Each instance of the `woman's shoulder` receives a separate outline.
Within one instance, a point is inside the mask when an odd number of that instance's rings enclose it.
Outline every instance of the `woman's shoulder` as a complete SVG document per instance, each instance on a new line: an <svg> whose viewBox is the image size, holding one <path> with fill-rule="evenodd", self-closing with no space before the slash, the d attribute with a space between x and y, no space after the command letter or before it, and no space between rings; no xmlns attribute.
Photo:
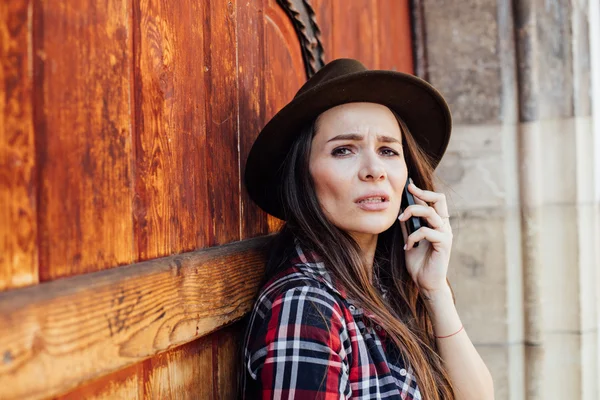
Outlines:
<svg viewBox="0 0 600 400"><path fill-rule="evenodd" d="M274 313L281 311L280 307L293 310L301 308L296 317L304 317L303 313L315 312L342 316L346 314L346 306L342 294L335 285L325 265L324 260L313 251L306 249L296 240L293 246L287 248L286 257L284 257L283 268L279 269L260 289L251 314L253 322L260 323Z"/></svg>
<svg viewBox="0 0 600 400"><path fill-rule="evenodd" d="M293 297L296 295L302 295L310 297L318 297L328 302L334 303L338 301L334 293L332 293L329 286L324 282L316 277L312 276L298 266L291 266L278 273L266 282L260 290L257 300L257 304L263 302L268 304L272 304L279 299L283 299L286 297Z"/></svg>
<svg viewBox="0 0 600 400"><path fill-rule="evenodd" d="M249 316L250 329L263 325L270 325L275 324L274 320L280 320L282 315L286 314L293 315L295 320L303 324L307 321L311 321L314 315L326 315L337 321L337 324L345 326L350 315L351 314L343 300L336 291L331 288L326 282L310 274L300 265L293 265L278 273L266 282L260 291Z"/></svg>
<svg viewBox="0 0 600 400"><path fill-rule="evenodd" d="M305 275L301 270L291 267L280 273L268 282L261 291L249 316L249 323L247 328L246 347L248 351L252 350L257 351L265 347L267 340L276 338L280 341L291 338L299 340L322 341L326 342L329 335L333 332L338 335L347 335L347 326L350 313L343 301L322 282L312 277ZM293 325L294 329L287 329Z"/></svg>
<svg viewBox="0 0 600 400"><path fill-rule="evenodd" d="M275 364L287 368L300 364L320 368L331 360L331 354L342 354L347 355L351 352L350 345L350 331L347 326L348 311L343 309L343 303L319 280L305 275L296 268L289 268L267 282L260 294L250 315L244 341L244 362L252 382L259 380L260 371L266 368L266 376L270 378ZM300 356L287 351L292 348L298 349ZM323 354L323 361L319 361L319 353Z"/></svg>

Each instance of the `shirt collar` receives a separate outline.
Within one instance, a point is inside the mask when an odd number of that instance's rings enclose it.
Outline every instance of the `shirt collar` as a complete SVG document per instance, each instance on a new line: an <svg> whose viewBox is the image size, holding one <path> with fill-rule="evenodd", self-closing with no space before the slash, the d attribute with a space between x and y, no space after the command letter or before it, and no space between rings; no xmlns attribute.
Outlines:
<svg viewBox="0 0 600 400"><path fill-rule="evenodd" d="M309 277L317 280L325 284L329 289L345 298L346 298L345 291L338 285L334 284L334 279L325 267L324 261L320 255L313 251L305 250L296 237L294 243L296 254L291 261L293 266L299 269L301 273Z"/></svg>
<svg viewBox="0 0 600 400"><path fill-rule="evenodd" d="M327 270L325 266L324 261L320 255L313 251L305 250L303 246L299 243L298 239L294 238L296 257L293 257L291 261L293 266L297 268L300 272L309 277L317 280L323 283L333 292L337 294L347 301L347 303L351 305L350 309L353 315L357 316L363 314L375 320L375 316L369 311L361 307L352 299L347 296L347 293L341 283L335 281L331 275ZM383 291L384 298L388 291Z"/></svg>

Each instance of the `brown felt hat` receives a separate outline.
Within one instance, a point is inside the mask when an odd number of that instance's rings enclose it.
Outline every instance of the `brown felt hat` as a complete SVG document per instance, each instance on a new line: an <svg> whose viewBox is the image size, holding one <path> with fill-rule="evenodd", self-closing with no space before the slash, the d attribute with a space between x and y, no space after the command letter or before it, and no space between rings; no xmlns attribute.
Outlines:
<svg viewBox="0 0 600 400"><path fill-rule="evenodd" d="M433 161L435 168L446 150L450 137L452 123L450 110L442 95L427 82L413 75L394 71L380 70L369 70L356 59L336 59L324 66L303 85L292 100L277 113L264 127L252 146L245 166L245 184L250 197L266 212L280 219L285 219L279 192L282 183L281 174L281 167L292 144L303 126L316 118L323 112L338 105L354 102L368 102L382 104L396 112L405 123L417 142Z"/></svg>

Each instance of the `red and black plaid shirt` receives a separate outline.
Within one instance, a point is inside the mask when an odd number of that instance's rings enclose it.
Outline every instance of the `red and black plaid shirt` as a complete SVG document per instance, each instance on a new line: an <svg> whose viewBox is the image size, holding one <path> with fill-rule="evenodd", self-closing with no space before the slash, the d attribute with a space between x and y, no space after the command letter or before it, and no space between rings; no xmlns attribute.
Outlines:
<svg viewBox="0 0 600 400"><path fill-rule="evenodd" d="M297 256L289 267L271 279L262 289L251 313L244 348L245 373L242 388L247 399L422 399L412 368L404 364L398 349L370 313L354 305L342 288L336 288L319 257L313 253L305 253L296 241Z"/></svg>

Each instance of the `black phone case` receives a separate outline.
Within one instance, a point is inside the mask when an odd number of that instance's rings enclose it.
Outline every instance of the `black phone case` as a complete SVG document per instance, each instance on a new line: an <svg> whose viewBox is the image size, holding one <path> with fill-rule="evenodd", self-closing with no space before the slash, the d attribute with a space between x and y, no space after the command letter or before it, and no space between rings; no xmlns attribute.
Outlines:
<svg viewBox="0 0 600 400"><path fill-rule="evenodd" d="M408 206L416 204L414 197L408 190L409 183L408 179L403 190L401 208L402 213ZM407 230L409 235L413 233L420 228L425 225L425 224L422 218L413 216L406 221ZM419 242L414 243L414 247L418 247Z"/></svg>

